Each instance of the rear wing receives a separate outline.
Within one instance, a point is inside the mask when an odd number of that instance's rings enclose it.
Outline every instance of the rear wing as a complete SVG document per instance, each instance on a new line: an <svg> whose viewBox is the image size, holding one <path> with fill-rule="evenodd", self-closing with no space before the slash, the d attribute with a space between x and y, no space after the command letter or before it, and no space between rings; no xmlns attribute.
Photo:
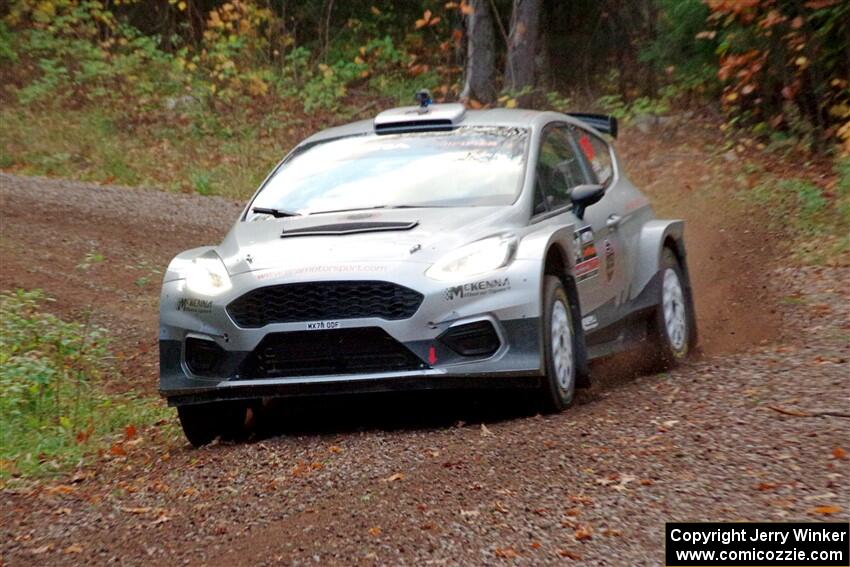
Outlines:
<svg viewBox="0 0 850 567"><path fill-rule="evenodd" d="M567 115L584 122L598 131L602 133L607 134L616 139L618 132L618 123L615 117L608 115L589 113L567 113Z"/></svg>

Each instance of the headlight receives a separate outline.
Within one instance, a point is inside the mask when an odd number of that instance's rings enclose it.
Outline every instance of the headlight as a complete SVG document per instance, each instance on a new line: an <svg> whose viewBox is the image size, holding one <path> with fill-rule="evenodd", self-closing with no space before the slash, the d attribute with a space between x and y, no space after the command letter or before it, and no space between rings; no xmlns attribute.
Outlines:
<svg viewBox="0 0 850 567"><path fill-rule="evenodd" d="M505 235L486 238L465 246L447 255L427 270L426 275L436 280L454 280L488 272L508 265L513 259L516 248L516 238L512 235Z"/></svg>
<svg viewBox="0 0 850 567"><path fill-rule="evenodd" d="M231 289L231 281L224 264L217 254L211 253L194 259L188 266L186 270L186 286L188 290L200 295L211 296L219 295Z"/></svg>

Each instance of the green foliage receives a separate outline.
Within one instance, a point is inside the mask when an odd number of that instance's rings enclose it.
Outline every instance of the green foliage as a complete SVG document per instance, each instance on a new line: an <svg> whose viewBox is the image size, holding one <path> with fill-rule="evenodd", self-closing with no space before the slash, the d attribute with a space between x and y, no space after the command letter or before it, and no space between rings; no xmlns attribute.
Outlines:
<svg viewBox="0 0 850 567"><path fill-rule="evenodd" d="M162 406L127 396L107 395L102 391L101 380L109 374L106 331L88 324L67 322L39 310L39 303L47 301L41 291L0 293L0 477L47 474L76 464L103 444L108 436L130 423L139 428L163 417Z"/></svg>
<svg viewBox="0 0 850 567"><path fill-rule="evenodd" d="M18 61L18 56L14 47L15 35L4 22L0 21L0 62L14 63Z"/></svg>
<svg viewBox="0 0 850 567"><path fill-rule="evenodd" d="M194 190L201 195L211 195L214 193L213 178L210 172L205 170L195 170L190 173L190 181Z"/></svg>
<svg viewBox="0 0 850 567"><path fill-rule="evenodd" d="M604 95L597 100L597 104L602 110L618 119L627 122L631 121L641 116L652 115L664 115L670 111L670 104L668 96L663 96L655 99L647 97L640 97L630 102L625 102L621 96L615 94L613 95Z"/></svg>
<svg viewBox="0 0 850 567"><path fill-rule="evenodd" d="M724 87L722 101L725 111L740 125L768 130L784 129L813 147L825 139L843 141L846 153L850 153L850 70L847 65L848 33L850 29L850 2L834 0L815 0L804 2L793 0L706 0L710 10L709 23L713 29L702 33L716 37L719 60L718 76Z"/></svg>
<svg viewBox="0 0 850 567"><path fill-rule="evenodd" d="M717 74L716 41L700 34L705 28L710 11L704 0L656 0L660 11L657 32L640 51L639 59L643 62L654 66L657 72L666 75L671 83L679 87L682 91L715 92L719 89Z"/></svg>
<svg viewBox="0 0 850 567"><path fill-rule="evenodd" d="M564 112L572 108L572 102L570 98L564 96L560 93L555 91L547 91L544 95L547 107L552 110L560 112Z"/></svg>

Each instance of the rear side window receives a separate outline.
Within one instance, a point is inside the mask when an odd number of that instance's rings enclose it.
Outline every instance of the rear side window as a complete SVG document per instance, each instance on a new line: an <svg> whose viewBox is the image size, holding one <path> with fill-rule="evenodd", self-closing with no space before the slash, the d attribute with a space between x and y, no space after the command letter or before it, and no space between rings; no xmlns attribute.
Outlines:
<svg viewBox="0 0 850 567"><path fill-rule="evenodd" d="M573 188L587 182L583 168L567 129L562 126L549 127L543 134L536 171L536 189L541 191L550 210L564 206L570 203L570 193Z"/></svg>
<svg viewBox="0 0 850 567"><path fill-rule="evenodd" d="M608 188L613 178L613 162L608 145L598 137L578 128L576 135L579 146L591 167L596 182Z"/></svg>

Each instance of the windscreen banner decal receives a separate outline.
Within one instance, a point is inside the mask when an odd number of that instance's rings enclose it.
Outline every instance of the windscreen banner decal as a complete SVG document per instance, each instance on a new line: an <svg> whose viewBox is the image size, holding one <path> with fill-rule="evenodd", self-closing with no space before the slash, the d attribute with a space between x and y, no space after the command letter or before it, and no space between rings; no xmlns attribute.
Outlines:
<svg viewBox="0 0 850 567"><path fill-rule="evenodd" d="M577 283L598 275L600 267L600 260L597 254L592 227L586 226L574 232L575 258L575 272Z"/></svg>

